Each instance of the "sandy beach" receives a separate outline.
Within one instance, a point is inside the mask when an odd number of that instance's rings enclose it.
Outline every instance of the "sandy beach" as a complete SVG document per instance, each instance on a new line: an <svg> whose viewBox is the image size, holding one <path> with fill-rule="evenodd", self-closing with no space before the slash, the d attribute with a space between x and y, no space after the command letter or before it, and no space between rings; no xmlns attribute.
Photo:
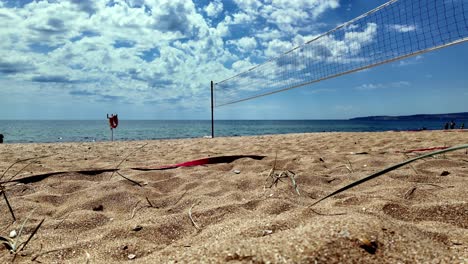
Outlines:
<svg viewBox="0 0 468 264"><path fill-rule="evenodd" d="M436 131L416 132L342 133L320 133L202 139L81 143L26 144L0 144L0 175L4 174L1 181L16 180L1 184L17 219L15 223L3 196L0 201L0 235L7 238L14 229L18 234L21 224L30 216L18 241L24 243L43 219L37 232L21 251L11 254L5 245L0 246L0 262L43 263L271 263L468 263L468 155L466 150L460 150L419 160L311 206L315 201L339 188L399 162L431 151L404 152L416 149L454 146L468 143L468 133ZM233 155L258 155L264 159L239 158L231 162L161 170L132 170L179 163L197 159Z"/></svg>

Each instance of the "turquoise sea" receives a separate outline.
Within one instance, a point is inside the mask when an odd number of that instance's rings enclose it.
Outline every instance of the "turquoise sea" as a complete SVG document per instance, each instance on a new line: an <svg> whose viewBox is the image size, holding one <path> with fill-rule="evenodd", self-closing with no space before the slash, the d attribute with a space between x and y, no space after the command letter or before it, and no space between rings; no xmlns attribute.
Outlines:
<svg viewBox="0 0 468 264"><path fill-rule="evenodd" d="M430 130L442 129L446 121L434 120L388 121L327 120L215 120L215 137L275 134L321 132L362 132L416 130L423 128ZM47 120L43 121L5 120L0 120L0 134L4 134L4 143L27 143L66 142L81 142L110 141L111 133L107 119L104 120L77 120L71 121ZM190 138L198 138L211 135L211 120L120 120L118 128L114 130L114 140L144 140ZM468 126L468 120L457 120L457 127L464 121Z"/></svg>

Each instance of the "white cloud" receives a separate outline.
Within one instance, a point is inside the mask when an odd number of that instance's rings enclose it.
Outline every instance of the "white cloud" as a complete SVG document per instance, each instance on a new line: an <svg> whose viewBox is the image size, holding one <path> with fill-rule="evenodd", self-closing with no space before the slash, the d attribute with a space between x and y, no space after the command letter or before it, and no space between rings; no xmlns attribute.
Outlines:
<svg viewBox="0 0 468 264"><path fill-rule="evenodd" d="M421 55L417 55L417 56L407 59L399 61L397 65L398 66L402 67L411 65L415 65L421 63L422 63L422 59L425 58Z"/></svg>
<svg viewBox="0 0 468 264"><path fill-rule="evenodd" d="M253 37L243 37L243 38L236 40L230 40L226 42L229 44L235 45L238 50L243 53L250 52L252 52L257 46L257 42L255 38Z"/></svg>
<svg viewBox="0 0 468 264"><path fill-rule="evenodd" d="M220 1L222 0L215 0L214 2L210 2L205 8L205 11L209 17L217 17L223 10L223 3Z"/></svg>
<svg viewBox="0 0 468 264"><path fill-rule="evenodd" d="M389 25L388 27L393 30L401 33L405 33L409 32L414 31L417 29L415 25L403 25L395 24L393 25Z"/></svg>
<svg viewBox="0 0 468 264"><path fill-rule="evenodd" d="M265 52L264 52L267 57L272 58L276 57L284 53L292 48L293 48L293 44L289 41L283 41L276 39L273 40L267 43L267 46Z"/></svg>
<svg viewBox="0 0 468 264"><path fill-rule="evenodd" d="M411 83L407 81L397 81L399 82L383 83L375 83L363 84L355 88L355 90L366 91L379 89L396 88L402 88L407 87L411 85Z"/></svg>
<svg viewBox="0 0 468 264"><path fill-rule="evenodd" d="M234 2L238 5L240 9L244 10L248 10L250 12L254 12L258 10L263 4L262 5L261 1L255 0L234 0Z"/></svg>

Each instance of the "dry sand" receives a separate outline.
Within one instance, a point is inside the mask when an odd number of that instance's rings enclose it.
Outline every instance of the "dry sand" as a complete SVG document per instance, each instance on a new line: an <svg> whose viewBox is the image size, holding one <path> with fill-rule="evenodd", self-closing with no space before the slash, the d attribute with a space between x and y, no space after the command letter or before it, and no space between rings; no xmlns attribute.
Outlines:
<svg viewBox="0 0 468 264"><path fill-rule="evenodd" d="M15 262L70 263L109 263L122 262L155 263L181 262L240 263L468 263L468 155L465 149L417 161L323 201L313 207L308 206L319 198L351 182L421 153L403 154L403 150L468 144L468 133L435 131L419 132L343 133L321 133L204 139L87 143L27 144L0 144L0 175L17 160L54 154L34 161L14 178L20 178L48 172L119 168L122 175L140 183L142 188L114 173L106 172L93 175L75 172L53 175L27 183L7 183L3 185L18 221L14 223L4 199L0 198L0 235L7 237L12 230L19 231L20 224L33 212L20 238L24 242L43 218L44 223L23 251L16 255ZM224 155L265 155L263 160L244 158L228 163L154 171L135 171L132 167L167 165L195 159ZM269 189L268 174L276 162L276 172L289 170L294 173L300 195L295 192L290 178L285 178ZM0 244L0 262L7 263L15 256ZM3 180L9 179L30 161L17 164L6 173ZM189 219L190 210L194 223Z"/></svg>

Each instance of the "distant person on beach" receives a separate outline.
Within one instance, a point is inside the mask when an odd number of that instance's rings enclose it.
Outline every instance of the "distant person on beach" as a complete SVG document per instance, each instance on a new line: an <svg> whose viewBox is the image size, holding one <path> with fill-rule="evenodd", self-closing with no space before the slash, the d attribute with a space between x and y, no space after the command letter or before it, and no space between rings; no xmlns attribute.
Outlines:
<svg viewBox="0 0 468 264"><path fill-rule="evenodd" d="M460 129L464 129L464 123L462 123L460 127Z"/></svg>
<svg viewBox="0 0 468 264"><path fill-rule="evenodd" d="M446 131L449 127L449 123L447 122L444 127L444 128Z"/></svg>
<svg viewBox="0 0 468 264"><path fill-rule="evenodd" d="M452 120L450 124L450 129L454 129L456 125L456 123Z"/></svg>
<svg viewBox="0 0 468 264"><path fill-rule="evenodd" d="M4 143L3 142L3 138L4 138L3 134L0 134L0 144Z"/></svg>

